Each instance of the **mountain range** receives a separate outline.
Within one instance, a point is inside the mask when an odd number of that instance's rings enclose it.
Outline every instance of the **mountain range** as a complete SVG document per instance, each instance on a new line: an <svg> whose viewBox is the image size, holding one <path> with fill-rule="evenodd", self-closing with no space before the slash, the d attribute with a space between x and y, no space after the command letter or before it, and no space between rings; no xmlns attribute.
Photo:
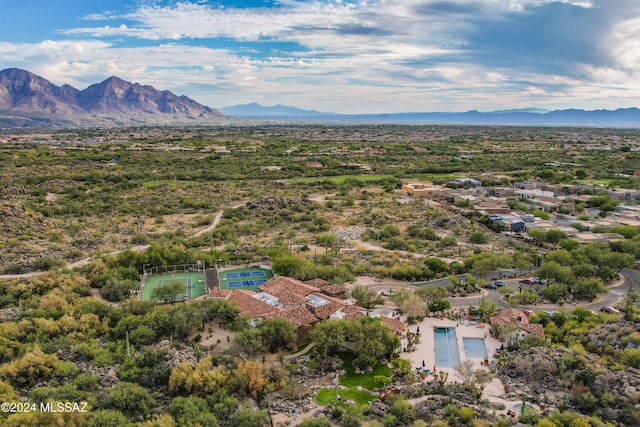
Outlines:
<svg viewBox="0 0 640 427"><path fill-rule="evenodd" d="M571 109L550 111L533 108L482 112L478 111L456 112L417 112L378 114L342 114L302 109L285 105L265 106L255 103L225 107L218 110L200 104L188 97L176 95L169 91L160 91L150 86L131 83L114 76L81 91L69 85L57 86L43 78L25 70L11 68L0 71L0 128L28 127L85 126L117 126L167 124L217 124L231 116L235 119L248 119L274 122L300 121L318 123L375 123L499 125L619 127L640 128L640 110L636 108L609 110L591 110Z"/></svg>
<svg viewBox="0 0 640 427"><path fill-rule="evenodd" d="M217 110L204 106L185 96L178 96L169 91L160 91L150 86L130 83L117 77L111 77L100 83L94 84L83 90L79 90L69 85L57 86L47 80L28 71L15 68L0 70L0 127L8 127L90 125L112 125L201 123L210 122L225 116Z"/></svg>
<svg viewBox="0 0 640 427"><path fill-rule="evenodd" d="M640 128L640 108L631 108L611 110L593 110L571 109L551 111L533 108L482 112L473 110L465 112L417 112L378 114L348 114L326 113L313 110L307 110L279 105L268 107L255 103L221 108L220 111L227 115L253 119L272 120L296 120L363 123L444 124L501 125L558 126L619 127L628 128Z"/></svg>

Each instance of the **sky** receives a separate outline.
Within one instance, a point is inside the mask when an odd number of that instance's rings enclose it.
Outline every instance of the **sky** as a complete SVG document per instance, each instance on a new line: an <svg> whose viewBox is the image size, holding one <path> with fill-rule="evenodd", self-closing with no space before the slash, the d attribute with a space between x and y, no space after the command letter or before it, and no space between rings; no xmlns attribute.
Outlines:
<svg viewBox="0 0 640 427"><path fill-rule="evenodd" d="M492 110L527 108L560 109L569 108L608 109L640 107L640 0L247 0L241 1L151 0L2 0L0 19L0 69L17 67L31 71L58 85L67 83L81 90L111 76L188 96L213 108L256 102L266 106L279 104L338 113L372 113Z"/></svg>

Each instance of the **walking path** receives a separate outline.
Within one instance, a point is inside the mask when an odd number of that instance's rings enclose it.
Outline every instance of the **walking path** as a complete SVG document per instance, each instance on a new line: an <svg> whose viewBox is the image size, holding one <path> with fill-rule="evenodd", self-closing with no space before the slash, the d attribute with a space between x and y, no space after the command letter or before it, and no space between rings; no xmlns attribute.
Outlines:
<svg viewBox="0 0 640 427"><path fill-rule="evenodd" d="M15 279L35 277L50 272L48 271L37 271L33 272L18 274L8 274L0 275L0 280L7 279ZM197 232L192 236L197 237L203 234L214 230L219 223L223 214L223 211L219 211L215 216L213 222L203 230ZM87 257L77 261L67 263L63 268L67 269L71 269L83 266L88 264L97 257L102 255L93 256ZM128 250L135 251L141 253L148 249L151 245L140 245L118 250L107 253L105 256L112 256ZM241 204L233 207L234 209L243 205Z"/></svg>

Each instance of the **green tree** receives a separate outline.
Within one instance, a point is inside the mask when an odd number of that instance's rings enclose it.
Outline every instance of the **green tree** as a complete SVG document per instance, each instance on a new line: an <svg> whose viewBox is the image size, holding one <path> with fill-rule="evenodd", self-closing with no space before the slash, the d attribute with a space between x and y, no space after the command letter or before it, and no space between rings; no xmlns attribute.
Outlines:
<svg viewBox="0 0 640 427"><path fill-rule="evenodd" d="M258 354L265 351L265 347L262 334L260 330L252 328L250 328L238 333L237 333L234 339L234 343L246 353L248 357Z"/></svg>
<svg viewBox="0 0 640 427"><path fill-rule="evenodd" d="M480 301L479 306L480 317L483 322L487 322L491 316L496 315L498 305L496 301L491 301L483 297Z"/></svg>
<svg viewBox="0 0 640 427"><path fill-rule="evenodd" d="M554 261L561 265L566 266L570 266L573 262L573 258L571 254L568 250L564 249L559 249L550 252L546 254L544 258L545 262Z"/></svg>
<svg viewBox="0 0 640 427"><path fill-rule="evenodd" d="M322 321L316 324L310 333L311 340L315 343L314 350L321 355L333 354L343 349L348 336L350 325L349 320L330 320L332 319Z"/></svg>
<svg viewBox="0 0 640 427"><path fill-rule="evenodd" d="M427 258L424 262L425 266L431 271L436 274L448 272L449 268L447 263L443 260L439 258Z"/></svg>
<svg viewBox="0 0 640 427"><path fill-rule="evenodd" d="M329 248L336 248L338 245L338 238L334 233L328 232L329 233L324 233L316 236L316 240L317 244L325 247L325 252L328 252Z"/></svg>
<svg viewBox="0 0 640 427"><path fill-rule="evenodd" d="M546 236L546 234L543 230L537 229L532 229L527 232L527 233L530 237L534 238L538 246L542 246L544 240Z"/></svg>
<svg viewBox="0 0 640 427"><path fill-rule="evenodd" d="M597 277L579 277L573 283L571 287L571 293L577 298L582 300L591 301L596 298L599 294L603 294L609 292L601 279Z"/></svg>
<svg viewBox="0 0 640 427"><path fill-rule="evenodd" d="M555 283L548 286L542 290L542 294L548 299L554 303L558 302L563 296L565 291L565 287L561 284Z"/></svg>
<svg viewBox="0 0 640 427"><path fill-rule="evenodd" d="M630 349L625 349L621 351L621 360L626 366L630 366L640 370L640 349L636 348L628 348Z"/></svg>
<svg viewBox="0 0 640 427"><path fill-rule="evenodd" d="M555 261L545 261L542 265L535 270L536 275L545 280L548 285L552 281L556 281L566 283L568 283L573 280L573 274L570 268L562 265Z"/></svg>
<svg viewBox="0 0 640 427"><path fill-rule="evenodd" d="M481 231L475 231L469 236L469 240L471 243L478 244L483 244L488 242L489 240L489 236L485 233Z"/></svg>
<svg viewBox="0 0 640 427"><path fill-rule="evenodd" d="M375 362L379 362L391 360L396 350L400 345L400 341L396 335L382 324L379 318L359 317L352 321L348 336L353 343L353 349L359 357L365 356L371 359Z"/></svg>
<svg viewBox="0 0 640 427"><path fill-rule="evenodd" d="M445 310L451 309L451 305L449 301L441 299L437 299L432 302L434 303L429 305L428 309L432 312L441 312Z"/></svg>
<svg viewBox="0 0 640 427"><path fill-rule="evenodd" d="M361 427L362 423L365 419L364 414L363 416L362 409L358 406L347 406L344 410L341 420L343 427Z"/></svg>
<svg viewBox="0 0 640 427"><path fill-rule="evenodd" d="M148 390L136 384L125 382L121 382L108 392L104 402L104 408L119 411L131 418L138 416L146 417L155 402Z"/></svg>
<svg viewBox="0 0 640 427"><path fill-rule="evenodd" d="M402 379L406 379L412 374L413 370L411 362L409 360L401 358L397 358L392 361L392 370L394 378Z"/></svg>
<svg viewBox="0 0 640 427"><path fill-rule="evenodd" d="M412 423L416 418L414 410L412 405L407 401L402 399L398 399L393 402L389 413L394 416L399 424L397 425L408 425Z"/></svg>
<svg viewBox="0 0 640 427"><path fill-rule="evenodd" d="M421 286L416 289L415 294L422 298L427 305L431 305L436 299L442 299L450 295L450 292L446 288L442 286L430 285L424 285L426 286Z"/></svg>
<svg viewBox="0 0 640 427"><path fill-rule="evenodd" d="M550 243L555 244L557 244L563 237L564 239L564 234L562 231L555 229L551 229L546 232L545 236L545 240Z"/></svg>
<svg viewBox="0 0 640 427"><path fill-rule="evenodd" d="M269 415L266 410L255 410L255 409L243 406L237 409L229 418L229 425L232 427L265 427L271 425Z"/></svg>
<svg viewBox="0 0 640 427"><path fill-rule="evenodd" d="M299 426L302 427L332 427L333 425L329 419L325 416L320 416L318 417L304 420Z"/></svg>
<svg viewBox="0 0 640 427"><path fill-rule="evenodd" d="M357 304L362 307L369 309L373 308L375 305L383 303L383 299L378 295L376 291L359 286L355 286L351 292L351 296L355 299Z"/></svg>
<svg viewBox="0 0 640 427"><path fill-rule="evenodd" d="M275 318L271 319L266 319L260 324L259 329L262 336L262 341L264 346L269 352L273 353L283 348L289 348L295 341L297 337L297 330L288 320L281 318Z"/></svg>
<svg viewBox="0 0 640 427"><path fill-rule="evenodd" d="M168 411L175 420L178 426L186 426L199 425L203 427L218 427L219 423L216 417L210 411L206 400L200 397L190 396L188 397L175 397L169 406Z"/></svg>
<svg viewBox="0 0 640 427"><path fill-rule="evenodd" d="M164 284L158 285L152 290L151 296L152 300L156 301L171 302L171 304L174 304L178 297L178 296L186 293L186 287L182 281L175 280Z"/></svg>
<svg viewBox="0 0 640 427"><path fill-rule="evenodd" d="M89 417L87 424L88 427L121 427L129 425L127 417L120 412L115 410L100 410L96 411L92 411Z"/></svg>
<svg viewBox="0 0 640 427"><path fill-rule="evenodd" d="M302 270L305 265L305 261L302 259L291 255L285 254L277 257L272 260L272 266L274 273L282 276L291 277L295 277L298 271Z"/></svg>

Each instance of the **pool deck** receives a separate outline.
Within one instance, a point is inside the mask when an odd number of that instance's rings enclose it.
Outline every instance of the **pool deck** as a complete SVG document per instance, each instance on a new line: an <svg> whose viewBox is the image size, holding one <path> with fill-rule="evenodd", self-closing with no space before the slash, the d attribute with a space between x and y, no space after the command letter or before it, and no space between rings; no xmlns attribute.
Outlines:
<svg viewBox="0 0 640 427"><path fill-rule="evenodd" d="M490 361L496 348L500 348L501 342L491 336L489 324L479 328L475 325L469 325L464 322L457 322L446 318L441 320L435 317L428 317L418 324L409 326L410 331L416 333L419 326L420 334L420 342L414 345L416 350L412 352L402 352L401 357L410 360L414 368L423 367L423 360L425 369L433 370L435 365L437 371L444 371L449 373L449 381L461 381L457 376L456 369L452 368L438 367L435 362L434 337L434 328L454 328L456 331L456 337L459 355L461 362L468 359L472 360L479 369L484 369L488 370L488 368L481 365L485 358L473 358L467 357L464 347L463 338L483 338L485 341L485 345ZM403 342L403 348L406 347L406 338Z"/></svg>

